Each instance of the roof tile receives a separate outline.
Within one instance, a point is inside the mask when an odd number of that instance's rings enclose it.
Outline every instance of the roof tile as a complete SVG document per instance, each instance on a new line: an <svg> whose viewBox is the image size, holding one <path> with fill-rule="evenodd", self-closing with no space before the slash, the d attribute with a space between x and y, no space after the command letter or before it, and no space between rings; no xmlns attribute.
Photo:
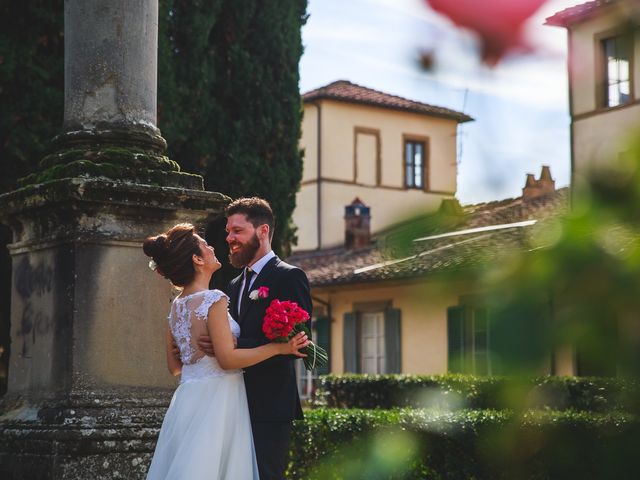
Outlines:
<svg viewBox="0 0 640 480"><path fill-rule="evenodd" d="M600 8L610 5L616 2L618 0L594 0L574 6L562 10L547 18L545 23L549 25L566 27L574 23L578 22L587 18Z"/></svg>
<svg viewBox="0 0 640 480"><path fill-rule="evenodd" d="M323 99L328 99L363 104L380 107L413 112L415 113L453 119L460 123L473 121L473 118L463 113L442 107L435 106L411 100L358 85L345 80L339 80L330 84L308 92L303 95L303 101L306 102Z"/></svg>
<svg viewBox="0 0 640 480"><path fill-rule="evenodd" d="M434 215L395 226L383 232L379 232L371 245L361 250L347 250L342 246L320 250L296 252L287 260L306 271L311 285L315 287L356 283L414 278L456 270L472 268L496 259L509 250L530 249L531 226L514 226L483 232L467 233L413 243L413 251L401 252L397 249L398 239L417 238L442 233L455 232L488 226L507 225L528 220L548 219L566 212L568 205L569 189L564 187L551 195L525 201L522 197L465 206L463 217L445 222L434 222ZM446 225L443 229L437 225Z"/></svg>

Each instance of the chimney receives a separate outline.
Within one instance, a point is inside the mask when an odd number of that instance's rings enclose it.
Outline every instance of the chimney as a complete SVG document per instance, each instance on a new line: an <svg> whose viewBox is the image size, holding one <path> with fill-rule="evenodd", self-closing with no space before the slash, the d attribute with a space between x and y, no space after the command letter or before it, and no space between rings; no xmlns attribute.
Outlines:
<svg viewBox="0 0 640 480"><path fill-rule="evenodd" d="M543 166L541 172L540 177L537 181L533 174L527 174L525 186L522 191L522 196L525 201L555 193L555 182L552 177L549 166Z"/></svg>
<svg viewBox="0 0 640 480"><path fill-rule="evenodd" d="M555 192L555 182L552 178L549 166L543 166L538 184L541 190L543 195L550 194Z"/></svg>
<svg viewBox="0 0 640 480"><path fill-rule="evenodd" d="M455 198L446 198L442 200L438 212L441 215L448 217L460 217L464 216L464 211L458 200Z"/></svg>
<svg viewBox="0 0 640 480"><path fill-rule="evenodd" d="M345 207L345 248L352 250L362 248L368 246L370 242L370 208L363 203L360 199L356 197L351 204Z"/></svg>

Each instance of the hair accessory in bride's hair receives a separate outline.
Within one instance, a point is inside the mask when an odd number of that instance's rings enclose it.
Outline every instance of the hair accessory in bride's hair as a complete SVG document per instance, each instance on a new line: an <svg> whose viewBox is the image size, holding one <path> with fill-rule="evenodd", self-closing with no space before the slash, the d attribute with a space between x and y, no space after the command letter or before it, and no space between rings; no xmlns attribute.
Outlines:
<svg viewBox="0 0 640 480"><path fill-rule="evenodd" d="M157 271L157 266L156 262L152 259L153 260L150 260L148 264L149 268L153 271Z"/></svg>

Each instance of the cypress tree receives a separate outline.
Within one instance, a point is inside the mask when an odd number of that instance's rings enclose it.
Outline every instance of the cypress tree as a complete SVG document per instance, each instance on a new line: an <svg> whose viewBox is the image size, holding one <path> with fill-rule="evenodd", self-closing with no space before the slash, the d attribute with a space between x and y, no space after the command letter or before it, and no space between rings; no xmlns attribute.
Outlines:
<svg viewBox="0 0 640 480"><path fill-rule="evenodd" d="M256 195L267 199L272 205L276 218L274 248L285 255L295 240L295 230L290 221L295 205L295 197L302 174L302 153L298 146L302 111L298 85L299 79L298 64L302 53L301 28L306 20L306 0L286 0L263 2L252 0L224 0L198 1L175 0L163 2L160 41L159 125L170 146L170 157L177 161L187 170L204 174L206 189L224 192L232 197Z"/></svg>
<svg viewBox="0 0 640 480"><path fill-rule="evenodd" d="M41 0L19 1L2 0L0 4L0 158L2 162L2 174L0 178L0 194L15 189L17 179L35 170L40 159L44 156L51 138L60 131L63 117L64 93L64 68L63 53L64 47L63 24L64 0Z"/></svg>

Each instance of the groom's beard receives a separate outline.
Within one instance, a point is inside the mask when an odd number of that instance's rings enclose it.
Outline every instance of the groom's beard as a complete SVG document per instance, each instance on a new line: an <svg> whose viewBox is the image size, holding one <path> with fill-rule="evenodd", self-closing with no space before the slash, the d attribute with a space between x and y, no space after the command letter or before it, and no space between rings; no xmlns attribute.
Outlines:
<svg viewBox="0 0 640 480"><path fill-rule="evenodd" d="M260 243L256 233L254 237L249 240L245 245L238 242L234 242L229 246L236 245L240 245L240 248L234 253L230 251L229 257L230 263L236 268L244 268L253 260L260 247Z"/></svg>

